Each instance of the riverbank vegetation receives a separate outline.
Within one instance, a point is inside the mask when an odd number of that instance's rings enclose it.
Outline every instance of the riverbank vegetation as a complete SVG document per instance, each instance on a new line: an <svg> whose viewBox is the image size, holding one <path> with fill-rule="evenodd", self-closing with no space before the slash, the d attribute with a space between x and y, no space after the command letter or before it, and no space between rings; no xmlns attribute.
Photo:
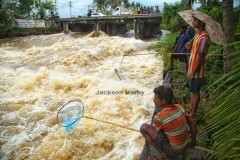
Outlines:
<svg viewBox="0 0 240 160"><path fill-rule="evenodd" d="M228 46L224 47L211 43L208 53L207 59L206 74L205 76L207 81L205 81L201 94L201 99L197 115L198 135L197 145L209 148L210 152L206 156L210 159L240 159L240 127L236 127L240 125L240 119L239 117L240 111L238 106L240 102L238 97L240 94L240 49L239 33L240 27L239 15L240 6L233 8L234 22L230 24L224 24L224 14L226 5L217 0L208 1L207 6L205 1L200 1L202 5L199 10L211 16L217 22L226 27L231 28L234 32L230 41L228 38ZM178 34L178 26L184 23L176 12L187 8L187 4L177 3L168 5L165 2L163 12L163 21L162 28L173 32L164 38L159 38L156 43L149 47L149 49L153 49L161 54L164 58L164 68L170 68L170 58L171 48ZM190 95L189 91L186 87L187 77L185 70L185 64L175 60L174 63L174 70L169 72L170 73L171 81L176 97L176 102L188 107L190 99ZM230 70L226 70L225 65L226 62L231 65ZM229 45L232 49L230 52L225 50Z"/></svg>
<svg viewBox="0 0 240 160"><path fill-rule="evenodd" d="M59 32L61 32L61 28L59 26L55 25L51 25L50 27L44 28L20 28L15 26L9 25L7 26L0 26L0 38L12 37L23 36L34 35L49 34L53 34Z"/></svg>
<svg viewBox="0 0 240 160"><path fill-rule="evenodd" d="M53 25L48 28L37 28L31 29L25 33L26 29L16 27L14 24L14 19L47 19L50 17L50 13L53 13L54 9L54 5L52 1L44 1L46 2L31 0L20 0L19 1L15 1L11 2L13 3L1 2L0 15L0 38L11 37L28 35L28 32L32 32L35 31L37 35L38 34L51 33L57 32L59 31L59 27L55 25Z"/></svg>

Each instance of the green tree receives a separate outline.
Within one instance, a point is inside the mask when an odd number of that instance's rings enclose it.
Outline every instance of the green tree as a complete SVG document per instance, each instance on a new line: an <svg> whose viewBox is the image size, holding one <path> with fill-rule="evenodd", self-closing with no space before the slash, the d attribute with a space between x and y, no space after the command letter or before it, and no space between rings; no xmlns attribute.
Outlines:
<svg viewBox="0 0 240 160"><path fill-rule="evenodd" d="M205 13L211 17L216 21L221 24L222 24L222 17L223 19L222 12L222 2L219 0L207 0L209 1L203 0L199 0L199 2L201 5L198 9L199 11L200 9L200 11Z"/></svg>
<svg viewBox="0 0 240 160"><path fill-rule="evenodd" d="M93 0L94 5L97 6L97 10L103 13L105 13L107 9L109 6L109 0Z"/></svg>
<svg viewBox="0 0 240 160"><path fill-rule="evenodd" d="M34 14L34 18L38 18L43 19L49 18L48 17L46 13L47 11L52 12L54 11L54 3L53 5L52 1L48 1L42 2L39 0L35 0L35 9L37 9L37 11L35 15Z"/></svg>
<svg viewBox="0 0 240 160"><path fill-rule="evenodd" d="M234 40L240 40L240 6L239 6L235 8L234 11L235 19L234 20L236 24L235 32L236 34L236 39Z"/></svg>
<svg viewBox="0 0 240 160"><path fill-rule="evenodd" d="M130 8L135 9L137 9L136 3L134 1L130 4Z"/></svg>
<svg viewBox="0 0 240 160"><path fill-rule="evenodd" d="M192 9L192 5L195 4L193 3L197 1L195 0L182 0L181 3L184 4L184 9Z"/></svg>
<svg viewBox="0 0 240 160"><path fill-rule="evenodd" d="M127 1L129 0L93 0L93 2L97 7L98 11L103 12L101 13L105 13L112 9L114 9L119 5L122 3L124 3L126 7L131 6L129 2Z"/></svg>
<svg viewBox="0 0 240 160"><path fill-rule="evenodd" d="M179 25L182 24L187 23L176 13L178 12L182 10L183 10L184 6L184 4L182 3L177 2L174 4L170 4L164 3L163 11L162 16L162 28L165 29L172 31L179 31Z"/></svg>
<svg viewBox="0 0 240 160"><path fill-rule="evenodd" d="M9 13L12 12L14 17L17 18L30 18L31 16L31 14L30 14L33 7L34 1L35 0L19 0L18 3L5 3L4 7L0 8L0 12L6 12L3 14L1 14L1 17L4 18L6 14L7 15L8 15L7 19L11 18L9 17Z"/></svg>
<svg viewBox="0 0 240 160"><path fill-rule="evenodd" d="M9 19L9 15L8 14L9 12L13 12L15 18L24 18L22 19L29 18L38 18L42 19L47 18L46 16L46 12L48 11L50 12L54 10L54 3L53 5L52 1L47 1L41 2L41 0L20 0L16 3L9 3L5 4L4 8L1 8L0 11L0 20L3 19ZM38 11L34 12L33 11L34 9Z"/></svg>
<svg viewBox="0 0 240 160"><path fill-rule="evenodd" d="M18 2L19 4L17 6L17 16L19 16L19 18L30 18L31 16L31 14L30 14L33 8L34 0L19 0Z"/></svg>
<svg viewBox="0 0 240 160"><path fill-rule="evenodd" d="M6 4L4 8L0 8L0 22L8 25L12 23L11 21L11 17L10 15L14 16L15 11L16 13L16 9L15 5L11 4L7 3L9 4Z"/></svg>

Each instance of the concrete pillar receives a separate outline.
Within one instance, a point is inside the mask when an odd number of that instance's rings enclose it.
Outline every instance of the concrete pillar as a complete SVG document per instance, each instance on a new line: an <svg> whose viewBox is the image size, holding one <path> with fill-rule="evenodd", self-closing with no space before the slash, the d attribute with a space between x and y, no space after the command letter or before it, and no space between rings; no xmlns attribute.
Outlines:
<svg viewBox="0 0 240 160"><path fill-rule="evenodd" d="M138 38L143 39L144 39L145 35L144 34L144 28L145 30L144 26L144 22L143 21L139 21L135 19L134 22L134 36L136 39L140 39Z"/></svg>
<svg viewBox="0 0 240 160"><path fill-rule="evenodd" d="M64 33L69 33L69 23L67 22L63 22L63 27Z"/></svg>
<svg viewBox="0 0 240 160"><path fill-rule="evenodd" d="M134 38L138 39L139 38L138 33L138 22L135 18L134 21Z"/></svg>
<svg viewBox="0 0 240 160"><path fill-rule="evenodd" d="M138 36L140 39L144 39L145 37L145 33L144 28L145 30L144 26L144 22L139 22L138 25L138 29L139 31Z"/></svg>
<svg viewBox="0 0 240 160"><path fill-rule="evenodd" d="M105 25L106 27L106 34L109 35L109 23L107 21Z"/></svg>
<svg viewBox="0 0 240 160"><path fill-rule="evenodd" d="M99 27L99 22L97 20L95 23L95 28L94 29L95 31L99 31L100 30Z"/></svg>

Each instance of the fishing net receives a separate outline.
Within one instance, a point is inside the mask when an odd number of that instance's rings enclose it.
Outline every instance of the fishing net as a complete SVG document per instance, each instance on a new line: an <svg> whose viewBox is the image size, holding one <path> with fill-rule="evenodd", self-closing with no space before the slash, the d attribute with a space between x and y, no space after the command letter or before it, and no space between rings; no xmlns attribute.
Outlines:
<svg viewBox="0 0 240 160"><path fill-rule="evenodd" d="M57 117L57 121L60 126L65 127L65 130L68 132L70 132L78 123L83 116L84 111L84 107L81 101L75 100L67 103L63 106L62 106L58 112Z"/></svg>

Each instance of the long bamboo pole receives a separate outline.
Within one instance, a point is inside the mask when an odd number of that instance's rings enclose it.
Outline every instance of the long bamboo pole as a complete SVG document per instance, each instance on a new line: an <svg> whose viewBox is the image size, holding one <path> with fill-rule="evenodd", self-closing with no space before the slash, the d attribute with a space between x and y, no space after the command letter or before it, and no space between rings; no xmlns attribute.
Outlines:
<svg viewBox="0 0 240 160"><path fill-rule="evenodd" d="M136 129L130 128L125 126L110 122L98 119L88 116L82 116L85 118L93 120L98 121L109 124L120 127L126 129L140 133L140 131ZM211 153L211 151L207 148L202 147L198 146L195 146L194 148L207 152Z"/></svg>
<svg viewBox="0 0 240 160"><path fill-rule="evenodd" d="M140 131L132 128L131 128L121 125L106 121L98 119L88 116L83 116L84 118L91 119L97 121L98 121L109 124L123 128L133 131L138 132Z"/></svg>
<svg viewBox="0 0 240 160"><path fill-rule="evenodd" d="M149 53L137 54L127 54L122 56L132 56L147 55L157 54L166 55L172 55L170 54L177 55L190 55L190 53L166 53L152 52L147 52ZM212 56L223 56L223 54L208 54L207 56L211 57Z"/></svg>

